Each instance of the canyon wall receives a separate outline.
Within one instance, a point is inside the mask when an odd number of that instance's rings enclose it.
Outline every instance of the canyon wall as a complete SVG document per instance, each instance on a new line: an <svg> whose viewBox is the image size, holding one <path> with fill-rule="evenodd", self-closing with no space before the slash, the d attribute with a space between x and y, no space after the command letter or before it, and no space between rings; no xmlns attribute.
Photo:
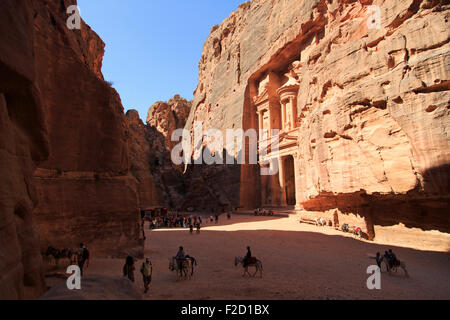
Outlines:
<svg viewBox="0 0 450 320"><path fill-rule="evenodd" d="M101 72L104 44L98 36L83 22L80 30L70 30L66 27L67 7L77 1L23 0L1 0L0 5L0 131L0 169L2 180L0 187L0 239L2 249L0 255L0 298L34 298L45 290L41 253L49 244L58 248L77 247L81 241L86 243L94 255L117 255L128 253L141 254L143 246L139 221L138 200L135 179L129 175L128 140L128 128L119 95L103 79Z"/></svg>
<svg viewBox="0 0 450 320"><path fill-rule="evenodd" d="M244 4L220 25L213 27L204 47L200 64L199 82L186 128L193 131L195 121L203 122L203 129L260 129L256 105L266 91L271 111L280 107L281 89L291 86L299 90L295 97L295 130L288 133L296 139L291 155L294 159L296 207L312 211L327 211L339 214L341 223L354 216L371 238L375 237L375 227L401 224L422 229L450 232L449 201L449 183L450 153L448 133L450 126L449 107L449 4L445 1L406 0L394 1L255 0ZM231 201L240 207L253 208L262 205L267 196L259 165L240 165L239 191ZM217 181L212 174L208 184L217 185ZM236 166L227 166L223 170L234 172ZM280 119L273 117L271 127ZM247 142L245 154L249 152Z"/></svg>
<svg viewBox="0 0 450 320"><path fill-rule="evenodd" d="M85 243L94 255L116 255L132 253L138 256L142 253L143 241L140 228L137 190L135 180L129 177L128 128L120 98L116 91L102 78L101 67L104 50L104 43L83 21L80 30L69 30L66 26L67 15L66 8L74 1L34 1L34 43L36 82L40 89L44 102L44 111L48 116L47 120L50 151L48 159L40 164L34 175L39 201L34 213L39 229L42 251L50 245L59 248L76 248L81 242Z"/></svg>
<svg viewBox="0 0 450 320"><path fill-rule="evenodd" d="M42 260L40 254L38 231L33 218L32 211L38 199L32 177L37 164L48 157L49 147L44 104L40 90L37 84L33 51L33 16L29 6L29 1L11 1L0 2L0 152L0 173L1 177L0 192L0 299L32 298L43 292L45 286L42 271Z"/></svg>
<svg viewBox="0 0 450 320"><path fill-rule="evenodd" d="M148 208L154 206L165 206L172 209L182 209L185 197L186 183L189 179L189 175L183 174L184 167L175 165L171 160L171 151L177 143L171 141L172 133L176 130L184 127L191 108L191 103L177 94L166 102L160 101L153 104L149 109L145 125L136 110L129 110L126 115L129 129L129 149L132 176L136 179L139 196L139 204L141 208Z"/></svg>

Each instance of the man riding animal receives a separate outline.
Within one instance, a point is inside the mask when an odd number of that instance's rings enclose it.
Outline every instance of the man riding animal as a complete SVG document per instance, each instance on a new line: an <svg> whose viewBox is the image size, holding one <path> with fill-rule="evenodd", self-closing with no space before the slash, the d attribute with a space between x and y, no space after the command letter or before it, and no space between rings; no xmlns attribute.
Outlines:
<svg viewBox="0 0 450 320"><path fill-rule="evenodd" d="M260 276L262 279L262 270L263 272L262 262L254 257L252 257L251 251L251 247L247 247L247 254L243 257L235 257L235 266L236 266L241 263L244 269L244 272L243 277L247 274L252 277L255 277L258 272L260 272ZM248 268L250 267L255 267L256 270L253 276L249 273Z"/></svg>

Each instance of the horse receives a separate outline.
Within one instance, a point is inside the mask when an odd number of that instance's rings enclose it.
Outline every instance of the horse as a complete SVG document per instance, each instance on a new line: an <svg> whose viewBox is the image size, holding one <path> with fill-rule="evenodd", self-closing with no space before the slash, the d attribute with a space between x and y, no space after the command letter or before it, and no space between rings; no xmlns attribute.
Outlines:
<svg viewBox="0 0 450 320"><path fill-rule="evenodd" d="M235 266L238 266L240 263L244 268L244 271L243 278L247 274L251 277L255 277L259 270L260 274L260 278L262 278L263 267L261 261L255 258L252 258L246 266L244 267L244 259L243 257L235 257ZM255 267L256 270L253 276L249 273L248 268L250 267Z"/></svg>
<svg viewBox="0 0 450 320"><path fill-rule="evenodd" d="M390 267L389 262L383 255L380 259L380 264L384 263L386 267L386 269L390 276L391 275L393 270L396 274L397 273L399 268L403 269L405 276L405 277L409 278L409 275L407 271L405 262L398 260L396 260L392 266L392 268Z"/></svg>
<svg viewBox="0 0 450 320"><path fill-rule="evenodd" d="M173 271L177 271L177 281L180 281L183 277L184 274L184 279L186 279L190 280L193 275L193 263L191 259L186 257L183 261L181 270L179 269L179 265L177 260L175 257L171 257L173 258L169 260L169 270Z"/></svg>

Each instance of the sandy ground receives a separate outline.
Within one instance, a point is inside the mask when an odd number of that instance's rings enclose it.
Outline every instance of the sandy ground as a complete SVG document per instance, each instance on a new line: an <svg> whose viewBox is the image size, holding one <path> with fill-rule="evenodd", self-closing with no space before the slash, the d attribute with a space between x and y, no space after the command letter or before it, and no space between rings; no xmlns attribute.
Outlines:
<svg viewBox="0 0 450 320"><path fill-rule="evenodd" d="M226 221L222 216L219 225L206 225L198 236L195 232L192 236L188 230L161 230L149 231L146 226L146 241L145 256L151 257L154 269L151 291L142 298L151 300L218 299L234 300L243 299L422 299L450 299L450 255L449 251L450 239L441 237L441 245L434 247L430 251L398 246L386 245L390 240L386 237L380 237L380 243L362 241L328 227L318 227L298 223L298 216L292 215L288 217L261 217L233 215L231 221ZM399 259L405 261L411 277L405 278L402 271L391 276L385 273L382 274L381 290L368 290L365 284L369 276L366 272L368 266L376 263L367 256L374 255L378 251L383 252L389 248L393 249ZM186 253L196 258L199 264L196 269L193 279L177 282L175 273L168 269L169 258L175 255L180 245L184 246ZM234 266L234 257L245 255L247 245L252 246L252 253L263 262L264 271L263 278L242 278L243 268ZM93 259L86 273L92 275L120 276L124 261L115 259ZM142 279L138 269L143 261L137 261L136 266L136 287L143 291ZM407 238L404 245L410 245L414 242Z"/></svg>

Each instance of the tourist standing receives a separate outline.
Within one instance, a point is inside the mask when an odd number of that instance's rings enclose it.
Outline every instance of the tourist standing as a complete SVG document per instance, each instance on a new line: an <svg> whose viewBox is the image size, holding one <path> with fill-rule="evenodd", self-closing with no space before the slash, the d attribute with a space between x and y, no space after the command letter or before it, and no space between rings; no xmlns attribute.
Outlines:
<svg viewBox="0 0 450 320"><path fill-rule="evenodd" d="M81 273L82 276L83 274L83 269L86 262L87 262L87 268L89 264L89 259L90 255L88 250L86 246L82 243L80 243L79 258L78 266L79 266Z"/></svg>
<svg viewBox="0 0 450 320"><path fill-rule="evenodd" d="M149 289L149 286L151 282L152 274L152 264L149 257L148 257L144 263L143 261L140 271L143 277L144 287L144 293L147 293Z"/></svg>

